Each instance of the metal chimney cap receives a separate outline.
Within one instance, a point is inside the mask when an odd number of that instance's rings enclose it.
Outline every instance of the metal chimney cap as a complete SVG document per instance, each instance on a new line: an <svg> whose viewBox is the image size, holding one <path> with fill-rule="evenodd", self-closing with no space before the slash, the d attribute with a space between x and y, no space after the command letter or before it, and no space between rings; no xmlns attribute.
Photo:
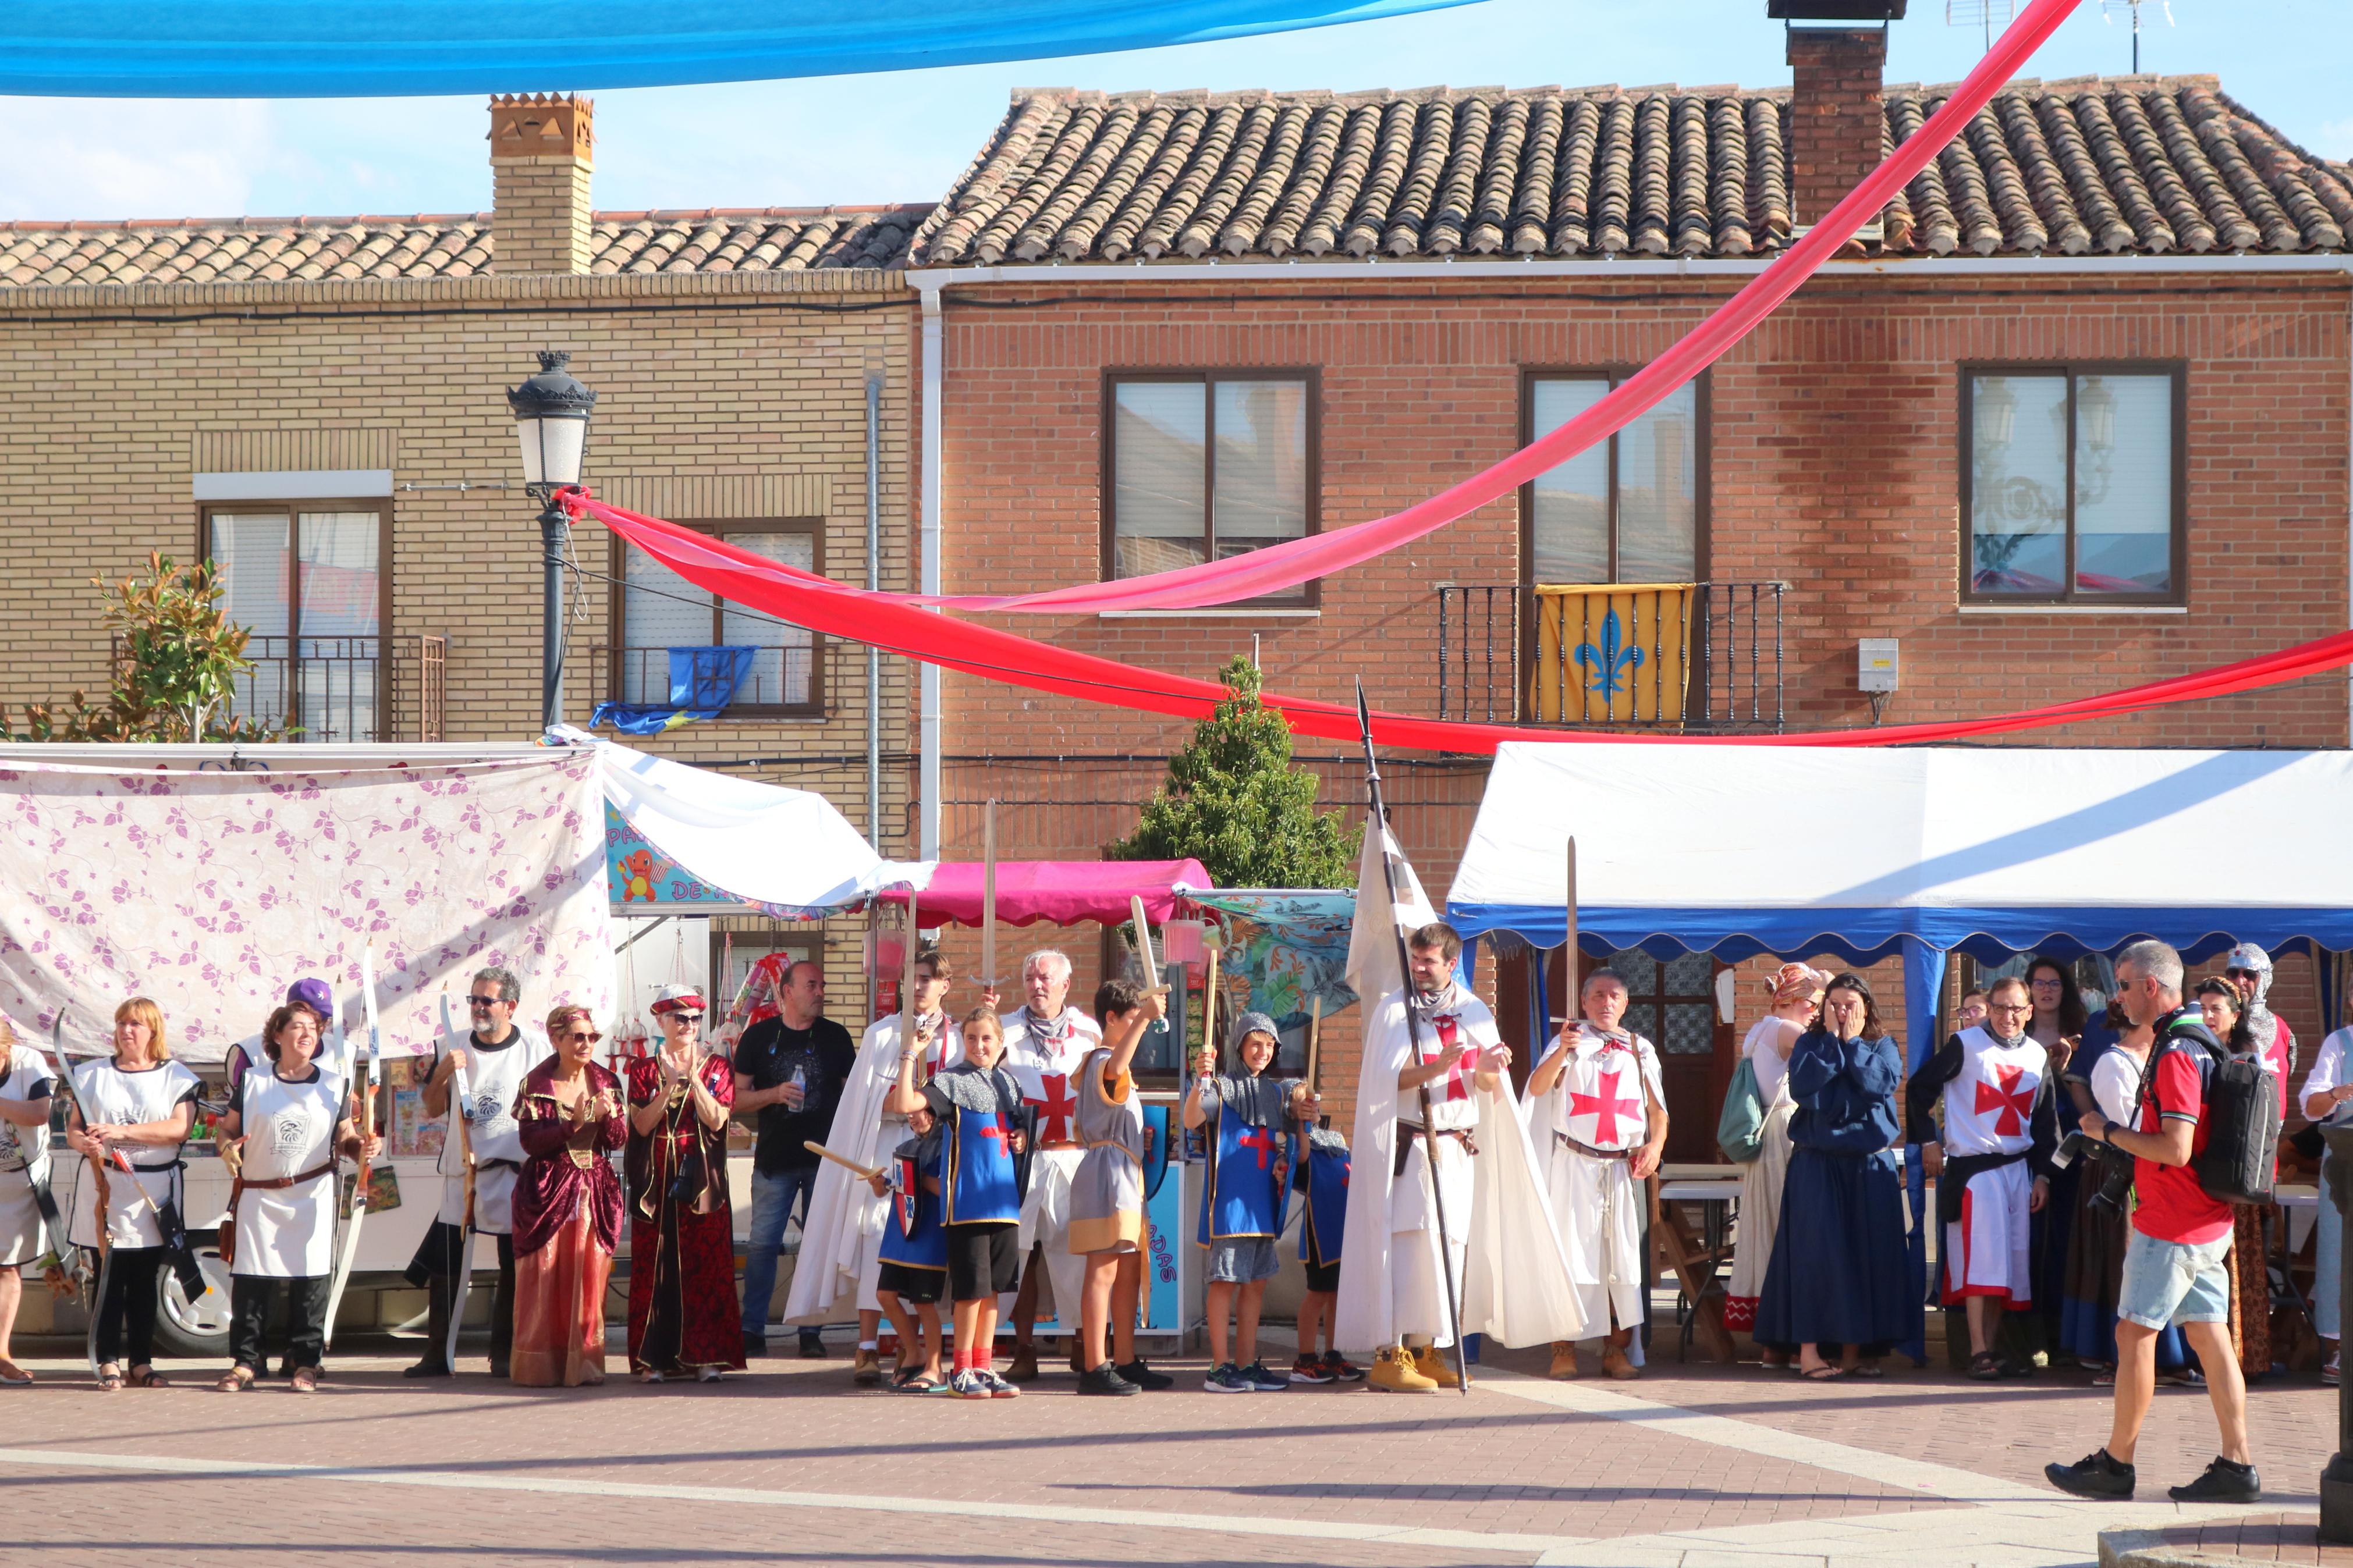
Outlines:
<svg viewBox="0 0 2353 1568"><path fill-rule="evenodd" d="M1905 19L1908 0L1767 0L1767 19L1805 22L1883 23Z"/></svg>

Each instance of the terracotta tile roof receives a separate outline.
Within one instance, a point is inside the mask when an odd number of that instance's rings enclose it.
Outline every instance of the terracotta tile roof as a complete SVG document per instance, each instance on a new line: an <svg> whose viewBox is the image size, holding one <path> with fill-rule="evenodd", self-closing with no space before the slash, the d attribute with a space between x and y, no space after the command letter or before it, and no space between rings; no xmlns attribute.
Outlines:
<svg viewBox="0 0 2353 1568"><path fill-rule="evenodd" d="M67 284L461 277L495 272L492 214L457 215L0 224L0 287ZM888 268L903 264L910 237L930 208L917 205L874 207L725 209L600 213L595 216L593 272L597 274Z"/></svg>
<svg viewBox="0 0 2353 1568"><path fill-rule="evenodd" d="M1019 90L994 137L914 237L914 265L1323 256L1376 258L1660 256L1735 258L1776 249L1788 241L1788 89L1617 88L1433 89L1407 92L1103 93L1060 89ZM2012 83L1883 214L1883 240L1866 248L1885 256L2342 251L2353 222L2353 175L2306 153L2221 91L2214 77L2142 77ZM1914 134L1951 89L1901 83L1885 89L1887 144Z"/></svg>

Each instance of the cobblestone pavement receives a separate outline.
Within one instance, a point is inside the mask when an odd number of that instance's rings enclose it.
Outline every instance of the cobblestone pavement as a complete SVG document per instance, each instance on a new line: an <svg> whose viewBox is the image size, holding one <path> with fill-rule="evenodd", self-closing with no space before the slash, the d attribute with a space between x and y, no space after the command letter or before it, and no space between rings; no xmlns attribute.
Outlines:
<svg viewBox="0 0 2353 1568"><path fill-rule="evenodd" d="M2175 1509L2161 1488L2195 1473L2211 1452L2212 1424L2202 1393L2162 1395L2140 1458L2149 1500L2120 1507L2076 1503L2042 1484L2041 1464L2089 1452L2105 1436L2106 1396L2074 1373L1988 1387L1926 1372L1817 1386L1758 1371L1660 1363L1636 1384L1544 1382L1535 1354L1499 1352L1469 1395L1388 1396L1324 1387L1234 1398L1198 1392L1198 1360L1166 1363L1185 1377L1176 1391L1129 1400L1081 1400L1068 1373L1053 1369L1020 1400L972 1403L852 1390L845 1361L766 1360L717 1385L527 1392L475 1374L432 1385L403 1382L396 1354L345 1355L313 1398L269 1384L237 1397L210 1392L217 1369L164 1363L177 1386L101 1395L66 1356L26 1360L42 1382L1 1394L0 1457L16 1563L118 1564L150 1548L177 1565L515 1563L1389 1564L1550 1563L1706 1568L1712 1564L2059 1564L2094 1562L2099 1528L2194 1525L2225 1511ZM2253 1426L2270 1494L2262 1515L2307 1518L2335 1432L2335 1392L2299 1381L2256 1390Z"/></svg>

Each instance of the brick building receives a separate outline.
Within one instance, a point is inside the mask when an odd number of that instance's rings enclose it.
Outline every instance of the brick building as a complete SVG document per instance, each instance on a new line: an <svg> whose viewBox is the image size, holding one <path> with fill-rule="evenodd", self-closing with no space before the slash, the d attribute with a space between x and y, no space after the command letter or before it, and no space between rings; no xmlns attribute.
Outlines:
<svg viewBox="0 0 2353 1568"><path fill-rule="evenodd" d="M0 496L27 528L0 570L8 599L25 608L0 635L0 699L15 706L105 688L109 652L90 580L141 569L149 551L219 560L260 664L242 705L332 739L517 739L535 734L539 718L541 550L502 390L533 373L535 350L569 350L574 372L599 392L586 477L619 505L691 521L818 569L862 579L868 560L868 382L879 384L875 505L884 586L909 587L912 296L899 278L906 240L925 208L600 213L591 210L592 108L586 100L497 100L490 107L492 210L461 216L0 225ZM722 640L761 647L742 700L728 719L646 742L687 760L769 759L769 773L824 791L892 853L907 849L907 701L902 665L883 665L881 820L869 823L865 650L712 609L707 596L628 563L591 525L575 541L584 577L567 658L566 716L580 724L598 700L666 697L668 647ZM830 943L839 984L857 975L857 932ZM739 934L738 963L767 938L765 923ZM606 577L638 583L628 600Z"/></svg>
<svg viewBox="0 0 2353 1568"><path fill-rule="evenodd" d="M1289 595L1222 609L1018 621L1055 644L1197 677L1255 648L1271 690L1343 700L1359 674L1377 703L1401 711L1558 722L1586 719L1556 619L1601 584L1697 584L1683 721L1725 730L1873 723L1857 676L1861 638L1899 643L1901 684L1878 715L1892 722L1998 712L2184 672L2345 629L2348 615L2348 174L2298 149L2205 77L2013 83L1820 276L1690 388L1594 453L1410 547ZM1185 563L1380 515L1427 497L1559 423L1703 320L1939 106L1944 89L1882 85L1880 32L1799 28L1789 36L1795 87L1124 94L1026 90L914 239L908 279L923 299L926 525L943 530L942 576L954 592L1005 592ZM1027 854L1084 856L1125 827L1182 724L948 676L928 826L949 855L975 853L978 800L1000 796L1000 835ZM2348 740L2346 684L2336 679L2021 739L2021 744L2339 746ZM1437 896L1480 791L1477 763L1421 757L1399 772L1398 817ZM1657 974L1658 1005L1703 1006L1713 977L1702 959ZM1355 759L1313 742L1339 803L1357 798ZM2309 968L2283 963L2291 1018L2311 1029ZM1715 1030L1719 1087L1736 1036Z"/></svg>

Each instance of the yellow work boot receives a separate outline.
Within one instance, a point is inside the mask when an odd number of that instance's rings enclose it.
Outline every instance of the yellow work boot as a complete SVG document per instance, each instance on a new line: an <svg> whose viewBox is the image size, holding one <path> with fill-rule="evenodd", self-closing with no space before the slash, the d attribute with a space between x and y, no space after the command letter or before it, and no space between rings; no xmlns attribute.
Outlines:
<svg viewBox="0 0 2353 1568"><path fill-rule="evenodd" d="M1450 1356L1432 1346L1423 1346L1414 1352L1416 1371L1441 1389L1457 1389L1461 1384Z"/></svg>
<svg viewBox="0 0 2353 1568"><path fill-rule="evenodd" d="M1580 1375L1575 1345L1570 1342L1553 1342L1549 1375L1553 1380L1572 1380Z"/></svg>
<svg viewBox="0 0 2353 1568"><path fill-rule="evenodd" d="M1384 1392L1429 1393L1438 1391L1439 1384L1418 1369L1412 1353L1400 1345L1379 1350L1367 1376L1367 1387Z"/></svg>
<svg viewBox="0 0 2353 1568"><path fill-rule="evenodd" d="M1614 1343L1605 1342L1602 1363L1604 1372L1610 1378L1622 1381L1638 1379L1641 1370L1632 1363L1624 1348Z"/></svg>

